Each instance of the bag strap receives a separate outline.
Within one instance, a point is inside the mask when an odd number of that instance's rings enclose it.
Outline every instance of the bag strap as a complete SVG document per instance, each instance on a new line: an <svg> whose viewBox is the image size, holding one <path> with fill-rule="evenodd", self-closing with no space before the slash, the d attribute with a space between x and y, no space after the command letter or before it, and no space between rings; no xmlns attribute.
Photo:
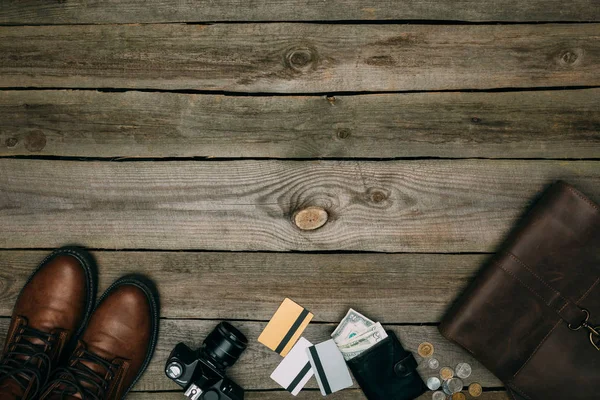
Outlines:
<svg viewBox="0 0 600 400"><path fill-rule="evenodd" d="M525 263L512 253L508 252L506 254L510 261L508 262L497 262L498 266L518 281L534 295L543 301L549 308L553 309L560 318L568 325L569 329L576 331L585 328L590 332L590 340L596 349L600 351L600 327L594 327L589 322L590 316L590 312L574 303L568 299L537 274ZM599 282L595 281L590 289Z"/></svg>

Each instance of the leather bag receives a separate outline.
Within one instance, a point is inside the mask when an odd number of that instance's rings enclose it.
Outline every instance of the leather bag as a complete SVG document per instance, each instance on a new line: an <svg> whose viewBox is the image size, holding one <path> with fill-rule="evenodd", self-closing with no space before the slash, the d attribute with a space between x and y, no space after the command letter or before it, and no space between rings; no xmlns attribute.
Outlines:
<svg viewBox="0 0 600 400"><path fill-rule="evenodd" d="M450 309L440 325L441 333L467 350L506 385L510 395L517 400L567 399L574 400L600 399L600 264L600 207L567 183L559 182L551 187L530 211L493 260L487 265Z"/></svg>

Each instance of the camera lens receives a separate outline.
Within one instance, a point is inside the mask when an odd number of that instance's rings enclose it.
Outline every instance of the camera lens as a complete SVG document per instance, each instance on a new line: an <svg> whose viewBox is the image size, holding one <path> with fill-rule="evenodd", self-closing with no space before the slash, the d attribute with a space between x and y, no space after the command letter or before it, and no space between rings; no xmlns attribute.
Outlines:
<svg viewBox="0 0 600 400"><path fill-rule="evenodd" d="M227 322L221 322L206 338L204 342L204 352L219 365L223 369L230 367L237 361L247 346L247 338L237 329Z"/></svg>

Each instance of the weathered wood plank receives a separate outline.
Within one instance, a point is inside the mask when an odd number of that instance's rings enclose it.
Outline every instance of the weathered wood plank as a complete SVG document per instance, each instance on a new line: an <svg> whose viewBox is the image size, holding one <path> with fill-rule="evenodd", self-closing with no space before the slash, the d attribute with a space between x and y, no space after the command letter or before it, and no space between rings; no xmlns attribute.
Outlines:
<svg viewBox="0 0 600 400"><path fill-rule="evenodd" d="M397 252L492 252L531 202L550 182L560 179L569 181L595 199L600 198L600 161L422 160L379 162L320 161L137 162L95 162L0 159L0 248L54 247L70 242L78 242L93 248L122 248L240 250L363 250ZM329 220L321 229L303 232L292 223L293 213L309 206L320 206L328 212Z"/></svg>
<svg viewBox="0 0 600 400"><path fill-rule="evenodd" d="M148 22L250 21L371 20L455 20L480 21L591 21L600 19L600 12L597 4L592 0L572 0L567 8L561 0L531 0L526 3L513 0L492 1L463 0L458 4L450 0L429 2L414 0L403 1L401 7L393 0L374 1L356 0L331 1L313 0L286 0L275 2L249 2L242 0L201 1L187 0L154 0L150 6L143 0L71 0L67 3L38 0L3 0L0 6L0 23L5 24L135 23Z"/></svg>
<svg viewBox="0 0 600 400"><path fill-rule="evenodd" d="M163 368L172 348L179 342L183 341L192 346L199 346L208 333L215 327L219 321L174 320L161 320L161 329L156 352L148 369L134 389L138 391L154 391L177 390L178 386L164 376ZM232 378L247 389L278 389L278 385L270 379L270 375L280 362L281 357L256 341L267 322L236 322L235 325L249 338L249 346L236 365L230 369ZM436 356L442 365L454 366L460 362L469 362L473 368L473 374L464 383L478 382L485 387L502 387L501 382L479 363L472 358L470 354L443 338L434 326L397 326L390 329L396 332L404 347L415 353L419 344L424 341L430 341L436 348ZM310 324L303 336L314 343L327 340L336 325ZM0 337L5 337L9 319L4 317L0 321ZM419 368L421 375L426 377L435 375L423 362ZM306 387L317 388L316 382L313 378Z"/></svg>
<svg viewBox="0 0 600 400"><path fill-rule="evenodd" d="M133 392L127 396L127 400L181 400L183 394L176 392ZM287 400L291 399L289 392L283 391L272 391L260 392L252 391L246 393L245 399L250 400ZM365 400L366 398L359 389L349 389L327 396L327 400ZM477 400L511 400L506 391L495 391L484 392ZM303 400L320 400L324 398L319 391L315 390L304 390L294 399ZM431 392L427 392L415 400L431 400Z"/></svg>
<svg viewBox="0 0 600 400"><path fill-rule="evenodd" d="M587 158L600 157L600 89L494 93L425 93L322 97L249 97L138 92L102 93L91 91L0 91L0 155L28 155L33 154L69 156L114 157L259 157L292 158L328 157L381 158L430 156L438 157Z"/></svg>
<svg viewBox="0 0 600 400"><path fill-rule="evenodd" d="M42 87L194 89L251 92L278 92L384 91L600 85L600 30L598 24L490 25L345 25L281 24L153 25L102 25L0 27L0 87Z"/></svg>
<svg viewBox="0 0 600 400"><path fill-rule="evenodd" d="M283 298L290 297L312 311L315 316L314 321L332 322L341 320L350 306L384 323L413 323L438 322L448 306L485 262L488 255L390 254L297 254L275 253L242 253L110 252L94 252L100 271L100 294L115 280L126 273L143 273L151 277L158 285L164 299L161 312L164 317L173 318L230 319L269 320ZM19 292L34 268L49 253L45 251L0 251L0 316L9 316Z"/></svg>

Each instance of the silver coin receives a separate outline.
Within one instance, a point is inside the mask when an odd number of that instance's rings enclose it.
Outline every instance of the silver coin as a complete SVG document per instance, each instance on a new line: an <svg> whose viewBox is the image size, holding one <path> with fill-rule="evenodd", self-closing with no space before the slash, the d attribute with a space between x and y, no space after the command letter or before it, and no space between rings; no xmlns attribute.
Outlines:
<svg viewBox="0 0 600 400"><path fill-rule="evenodd" d="M456 366L455 370L456 376L462 379L466 379L467 378L471 375L472 371L472 370L471 366L467 363L460 363Z"/></svg>
<svg viewBox="0 0 600 400"><path fill-rule="evenodd" d="M430 369L434 369L434 370L438 369L440 364L438 360L434 358L430 358L428 361L428 365Z"/></svg>
<svg viewBox="0 0 600 400"><path fill-rule="evenodd" d="M459 392L463 390L464 384L462 380L458 378L451 378L444 382L443 381L442 387L443 391L449 395L451 395Z"/></svg>
<svg viewBox="0 0 600 400"><path fill-rule="evenodd" d="M443 385L442 383L442 390L446 395L451 396L453 394L445 384L445 381Z"/></svg>
<svg viewBox="0 0 600 400"><path fill-rule="evenodd" d="M430 390L434 390L434 391L440 388L441 384L441 382L439 378L435 377L431 377L427 379L427 386Z"/></svg>
<svg viewBox="0 0 600 400"><path fill-rule="evenodd" d="M447 396L452 396L452 391L451 393L447 386L442 385L442 389Z"/></svg>
<svg viewBox="0 0 600 400"><path fill-rule="evenodd" d="M446 400L446 395L441 391L437 391L432 394L432 400Z"/></svg>

